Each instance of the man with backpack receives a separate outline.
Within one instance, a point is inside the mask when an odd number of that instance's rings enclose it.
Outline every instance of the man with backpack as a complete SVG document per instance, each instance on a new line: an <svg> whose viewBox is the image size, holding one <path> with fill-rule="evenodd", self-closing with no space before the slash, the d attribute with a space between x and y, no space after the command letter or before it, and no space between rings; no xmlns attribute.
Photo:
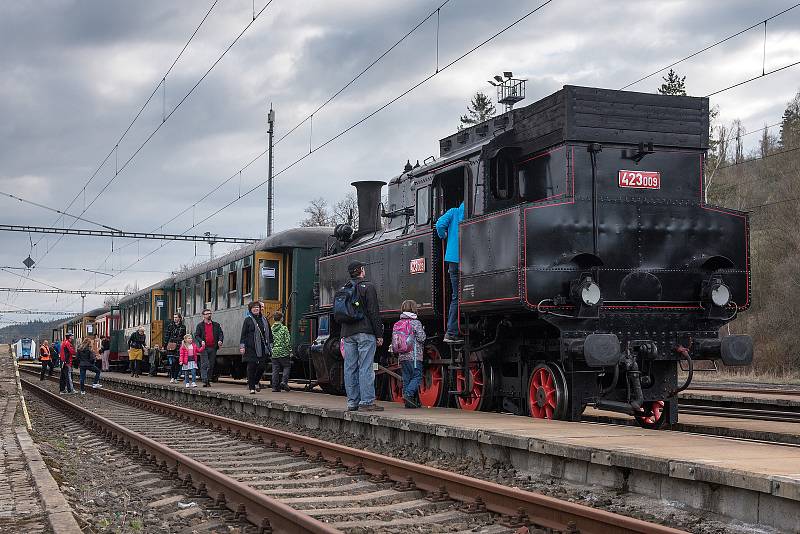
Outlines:
<svg viewBox="0 0 800 534"><path fill-rule="evenodd" d="M379 312L377 292L374 284L365 280L365 262L353 261L348 264L348 272L351 280L337 292L334 298L334 319L341 324L342 343L344 348L344 372L348 411L383 411L384 408L375 404L375 377L373 367L376 348L383 345L383 325Z"/></svg>

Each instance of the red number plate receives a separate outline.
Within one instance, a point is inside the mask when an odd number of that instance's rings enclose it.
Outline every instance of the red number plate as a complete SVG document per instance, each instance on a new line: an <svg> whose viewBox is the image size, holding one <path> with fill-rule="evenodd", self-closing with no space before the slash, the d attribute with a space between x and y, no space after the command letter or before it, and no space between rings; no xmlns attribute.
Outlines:
<svg viewBox="0 0 800 534"><path fill-rule="evenodd" d="M410 274L418 274L426 272L425 257L414 259L410 261Z"/></svg>
<svg viewBox="0 0 800 534"><path fill-rule="evenodd" d="M660 189L661 183L661 177L660 172L642 171L619 170L618 181L619 187L647 189Z"/></svg>

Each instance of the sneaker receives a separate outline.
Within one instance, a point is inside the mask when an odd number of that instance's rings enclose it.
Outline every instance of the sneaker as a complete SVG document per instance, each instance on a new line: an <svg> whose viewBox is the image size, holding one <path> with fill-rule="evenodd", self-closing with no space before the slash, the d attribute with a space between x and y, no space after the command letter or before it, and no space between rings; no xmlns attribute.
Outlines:
<svg viewBox="0 0 800 534"><path fill-rule="evenodd" d="M192 388L196 388L197 386L196 382L192 382L191 385Z"/></svg>
<svg viewBox="0 0 800 534"><path fill-rule="evenodd" d="M414 409L421 407L412 399L404 398L404 404L405 408Z"/></svg>
<svg viewBox="0 0 800 534"><path fill-rule="evenodd" d="M176 381L173 377L172 379L171 377L170 382L172 384L176 383Z"/></svg>
<svg viewBox="0 0 800 534"><path fill-rule="evenodd" d="M186 383L185 384L185 388L190 388L190 384L188 382Z"/></svg>
<svg viewBox="0 0 800 534"><path fill-rule="evenodd" d="M84 391L80 391L81 396L82 395L84 395L87 393Z"/></svg>
<svg viewBox="0 0 800 534"><path fill-rule="evenodd" d="M359 408L364 411L384 411L384 407L380 406L376 404L369 404L365 405L361 405Z"/></svg>
<svg viewBox="0 0 800 534"><path fill-rule="evenodd" d="M442 340L446 343L462 343L463 339L460 335L447 333Z"/></svg>
<svg viewBox="0 0 800 534"><path fill-rule="evenodd" d="M100 388L102 386L99 384L93 384L90 386L94 389Z"/></svg>
<svg viewBox="0 0 800 534"><path fill-rule="evenodd" d="M211 385L207 382L204 382L202 387L206 388L210 386Z"/></svg>
<svg viewBox="0 0 800 534"><path fill-rule="evenodd" d="M261 389L260 385L257 385L255 389L255 391L260 392L261 390Z"/></svg>
<svg viewBox="0 0 800 534"><path fill-rule="evenodd" d="M250 390L250 394L256 394L256 390Z"/></svg>
<svg viewBox="0 0 800 534"><path fill-rule="evenodd" d="M284 385L283 387L282 385L282 391L287 392L292 392L293 390L289 388L290 387Z"/></svg>
<svg viewBox="0 0 800 534"><path fill-rule="evenodd" d="M359 406L355 405L357 406L347 406L347 411L357 411L359 410Z"/></svg>

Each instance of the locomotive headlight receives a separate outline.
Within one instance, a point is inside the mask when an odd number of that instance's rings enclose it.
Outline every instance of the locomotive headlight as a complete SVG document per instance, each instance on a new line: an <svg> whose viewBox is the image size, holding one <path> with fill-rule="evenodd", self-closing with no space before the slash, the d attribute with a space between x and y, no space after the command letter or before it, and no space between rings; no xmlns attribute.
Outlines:
<svg viewBox="0 0 800 534"><path fill-rule="evenodd" d="M712 285L710 293L710 297L712 302L715 306L722 307L726 306L730 302L731 296L729 288L723 283L720 282Z"/></svg>
<svg viewBox="0 0 800 534"><path fill-rule="evenodd" d="M597 306L601 300L601 291L599 285L589 276L584 276L577 284L573 283L572 292L573 300L583 304L583 305L591 307Z"/></svg>
<svg viewBox="0 0 800 534"><path fill-rule="evenodd" d="M600 301L601 294L600 289L598 284L593 281L588 281L582 285L581 292L581 298L584 303L588 306L593 306L597 305Z"/></svg>

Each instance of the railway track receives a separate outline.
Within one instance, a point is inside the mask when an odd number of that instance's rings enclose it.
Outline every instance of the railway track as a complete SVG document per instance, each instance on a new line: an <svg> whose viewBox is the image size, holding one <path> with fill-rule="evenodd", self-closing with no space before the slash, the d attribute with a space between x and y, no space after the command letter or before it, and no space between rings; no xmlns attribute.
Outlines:
<svg viewBox="0 0 800 534"><path fill-rule="evenodd" d="M527 528L532 532L591 533L674 533L678 530L421 465L294 434L108 390L92 390L93 395L81 400L103 399L88 410L26 380L23 387L102 435L114 445L124 447L191 489L234 511L238 517L258 526L262 532L409 532L448 531L502 533Z"/></svg>

